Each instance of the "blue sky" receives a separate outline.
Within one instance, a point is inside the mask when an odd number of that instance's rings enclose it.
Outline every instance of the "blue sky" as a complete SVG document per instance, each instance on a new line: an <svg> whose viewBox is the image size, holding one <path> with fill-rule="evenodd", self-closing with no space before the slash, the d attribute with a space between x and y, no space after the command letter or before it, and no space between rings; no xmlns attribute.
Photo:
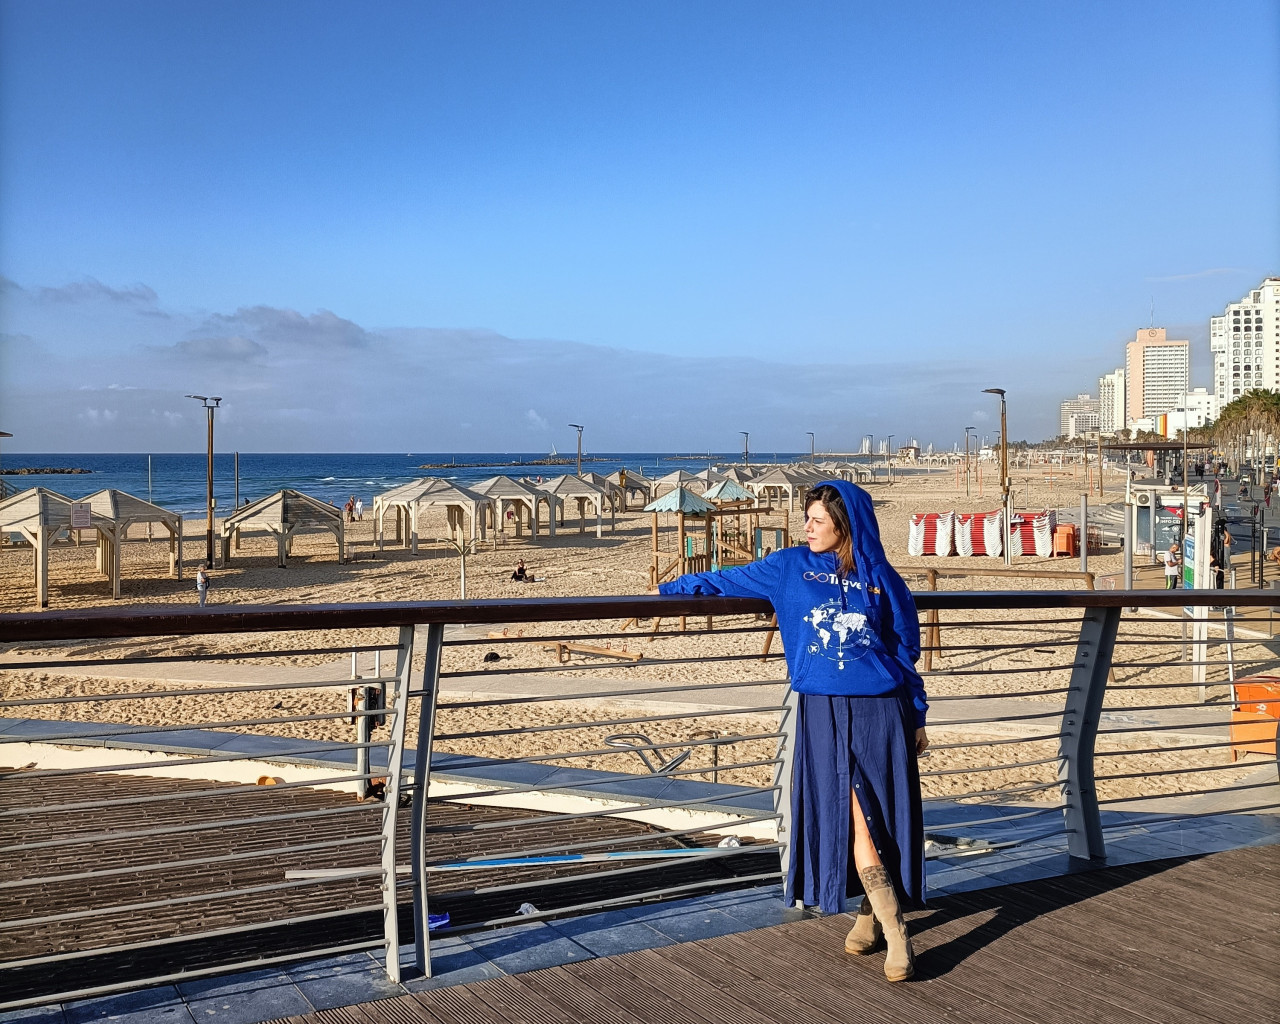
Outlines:
<svg viewBox="0 0 1280 1024"><path fill-rule="evenodd" d="M12 451L198 449L203 421L183 392L224 394L228 411L219 441L246 450L536 450L573 440L565 422L587 422L597 450L734 449L743 429L764 449L805 449L812 429L823 448L850 448L868 431L948 445L994 411L982 387L1008 388L1011 435L1034 439L1057 432L1056 402L1123 362L1123 343L1151 318L1197 345L1195 383L1208 385L1207 318L1280 266L1278 7L1273 3L441 3L125 3L2 0L0 38L0 411Z"/></svg>

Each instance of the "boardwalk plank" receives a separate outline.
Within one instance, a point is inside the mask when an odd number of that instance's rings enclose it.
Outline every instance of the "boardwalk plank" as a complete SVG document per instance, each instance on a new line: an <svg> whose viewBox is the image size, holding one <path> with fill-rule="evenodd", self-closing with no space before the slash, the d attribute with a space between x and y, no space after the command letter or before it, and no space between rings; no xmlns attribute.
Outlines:
<svg viewBox="0 0 1280 1024"><path fill-rule="evenodd" d="M1280 992L1280 913L1265 900L1280 866L1280 850L1254 847L1201 858L1132 865L938 898L929 909L910 916L918 957L917 981L891 986L882 977L883 953L859 959L842 953L848 916L798 920L762 930L685 943L415 994L411 1007L398 999L366 1004L348 1016L313 1014L291 1024L552 1024L878 1024L884 1020L930 1024L1166 1024L1184 1021L1237 1022L1273 1019ZM1250 886L1262 874L1268 884Z"/></svg>

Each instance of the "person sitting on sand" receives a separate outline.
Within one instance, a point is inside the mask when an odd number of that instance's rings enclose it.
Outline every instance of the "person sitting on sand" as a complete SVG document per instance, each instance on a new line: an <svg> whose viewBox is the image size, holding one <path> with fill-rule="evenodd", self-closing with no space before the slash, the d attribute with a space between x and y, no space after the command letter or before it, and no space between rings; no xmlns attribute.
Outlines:
<svg viewBox="0 0 1280 1024"><path fill-rule="evenodd" d="M511 580L521 582L527 582L530 580L523 560L519 560L516 568L511 575Z"/></svg>

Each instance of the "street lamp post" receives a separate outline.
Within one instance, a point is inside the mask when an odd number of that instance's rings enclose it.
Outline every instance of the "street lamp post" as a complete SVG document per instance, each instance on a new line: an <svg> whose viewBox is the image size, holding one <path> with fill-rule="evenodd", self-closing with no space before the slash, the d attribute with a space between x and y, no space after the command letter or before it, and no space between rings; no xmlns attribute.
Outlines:
<svg viewBox="0 0 1280 1024"><path fill-rule="evenodd" d="M0 431L0 438L10 438L13 436L10 432ZM4 488L2 483L0 483L0 498L4 498Z"/></svg>
<svg viewBox="0 0 1280 1024"><path fill-rule="evenodd" d="M970 497L970 477L971 477L969 448L970 432L977 429L973 426L965 426L965 473L966 497Z"/></svg>
<svg viewBox="0 0 1280 1024"><path fill-rule="evenodd" d="M213 482L214 432L214 410L218 408L222 399L216 396L209 397L190 394L185 397L200 401L207 412L207 525L206 568L212 569L214 562L214 505Z"/></svg>
<svg viewBox="0 0 1280 1024"><path fill-rule="evenodd" d="M1006 390L999 388L983 389L983 392L998 395L1000 400L1001 430L1000 434L1001 452L1001 478L1004 513L1004 559L1006 565L1011 565L1010 540L1011 522L1010 524L1011 511L1009 506L1010 484L1008 473L1008 456L1006 410Z"/></svg>
<svg viewBox="0 0 1280 1024"><path fill-rule="evenodd" d="M749 431L738 431L744 438L743 456L744 460L744 467L749 466Z"/></svg>
<svg viewBox="0 0 1280 1024"><path fill-rule="evenodd" d="M887 451L886 455L887 469L887 479L890 484L893 480L893 474L892 472L893 464L892 460L894 451L892 442L894 435L888 433L887 438Z"/></svg>
<svg viewBox="0 0 1280 1024"><path fill-rule="evenodd" d="M584 425L572 424L567 425L577 430L577 447L576 470L577 476L581 477L582 443L582 434L584 429Z"/></svg>
<svg viewBox="0 0 1280 1024"><path fill-rule="evenodd" d="M811 431L806 432L810 439L810 457L811 465L815 464L815 434Z"/></svg>

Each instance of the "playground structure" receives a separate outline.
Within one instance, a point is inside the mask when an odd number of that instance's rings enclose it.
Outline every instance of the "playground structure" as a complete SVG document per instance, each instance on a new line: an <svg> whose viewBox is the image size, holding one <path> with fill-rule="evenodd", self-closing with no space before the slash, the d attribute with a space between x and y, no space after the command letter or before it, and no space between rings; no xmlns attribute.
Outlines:
<svg viewBox="0 0 1280 1024"><path fill-rule="evenodd" d="M678 487L644 507L652 515L650 585L654 586L688 573L715 571L729 566L747 564L791 543L786 511L757 505L751 500L733 500L717 506L684 487ZM674 550L663 547L664 532L669 537L670 529L662 530L659 514L676 515ZM782 526L764 525L764 519L775 516L781 518Z"/></svg>

